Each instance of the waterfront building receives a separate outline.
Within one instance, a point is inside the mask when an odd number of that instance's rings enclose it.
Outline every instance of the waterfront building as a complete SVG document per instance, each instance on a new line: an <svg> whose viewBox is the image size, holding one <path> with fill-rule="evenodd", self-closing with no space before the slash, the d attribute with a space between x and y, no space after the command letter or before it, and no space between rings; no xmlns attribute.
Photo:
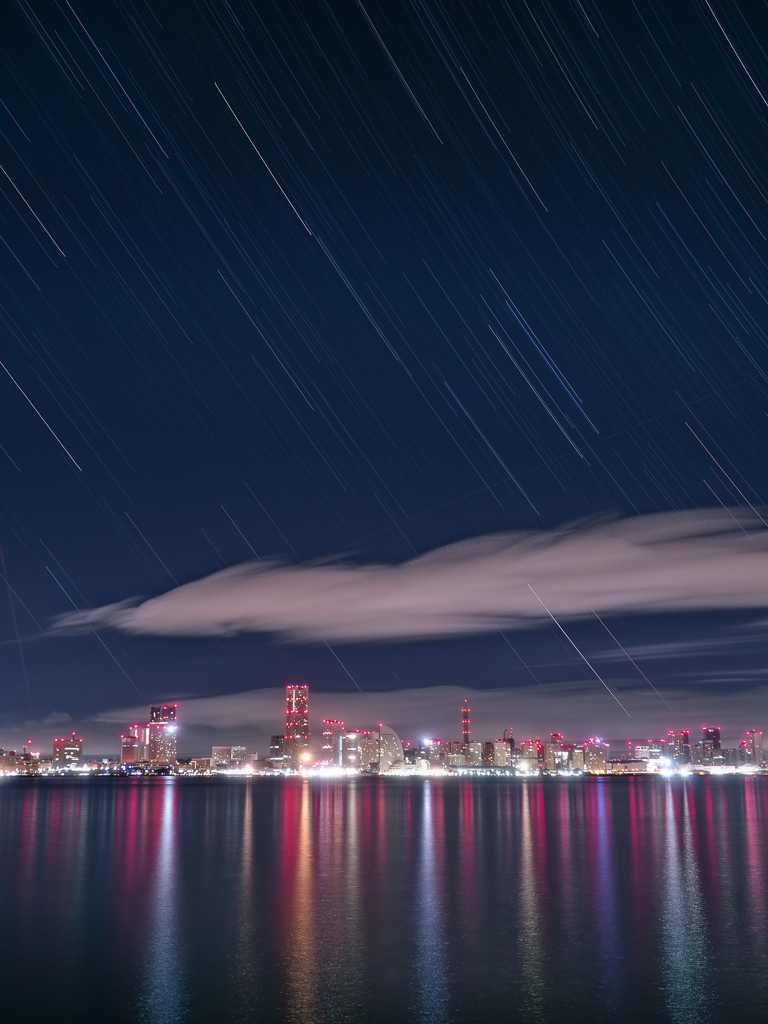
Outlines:
<svg viewBox="0 0 768 1024"><path fill-rule="evenodd" d="M444 761L446 767L462 767L466 765L466 757L462 754L446 754Z"/></svg>
<svg viewBox="0 0 768 1024"><path fill-rule="evenodd" d="M495 763L495 759L494 742L484 742L482 745L482 764L485 766L493 766Z"/></svg>
<svg viewBox="0 0 768 1024"><path fill-rule="evenodd" d="M273 767L277 768L282 767L285 759L285 738L283 734L272 735L270 739L270 748L269 759Z"/></svg>
<svg viewBox="0 0 768 1024"><path fill-rule="evenodd" d="M70 738L55 738L53 742L53 757L52 762L54 768L70 768L79 765L83 759L83 750L84 742L82 738L76 738L76 733L73 731Z"/></svg>
<svg viewBox="0 0 768 1024"><path fill-rule="evenodd" d="M574 744L570 751L570 765L571 769L579 771L584 771L586 766L586 744Z"/></svg>
<svg viewBox="0 0 768 1024"><path fill-rule="evenodd" d="M509 767L511 764L511 755L509 743L503 740L497 740L492 744L493 748L493 764L498 767Z"/></svg>
<svg viewBox="0 0 768 1024"><path fill-rule="evenodd" d="M150 720L147 727L148 733L148 754L147 758L151 763L171 765L177 763L177 704L150 707Z"/></svg>
<svg viewBox="0 0 768 1024"><path fill-rule="evenodd" d="M224 769L241 768L245 766L248 761L247 749L243 746L213 746L211 751L210 766L211 770Z"/></svg>
<svg viewBox="0 0 768 1024"><path fill-rule="evenodd" d="M210 769L215 770L221 768L229 768L232 758L232 748L228 746L213 746L211 751L210 764Z"/></svg>
<svg viewBox="0 0 768 1024"><path fill-rule="evenodd" d="M483 742L471 742L466 744L462 744L462 748L461 753L463 753L465 758L465 763L468 765L480 766L483 762Z"/></svg>
<svg viewBox="0 0 768 1024"><path fill-rule="evenodd" d="M674 764L680 766L690 764L691 760L691 753L690 734L689 730L683 730L679 731L669 730L667 734L666 754Z"/></svg>
<svg viewBox="0 0 768 1024"><path fill-rule="evenodd" d="M397 764L402 764L404 760L404 754L401 740L391 728L380 723L378 739L378 757L379 771L384 771Z"/></svg>
<svg viewBox="0 0 768 1024"><path fill-rule="evenodd" d="M284 755L286 760L294 765L302 763L310 759L310 738L308 700L308 692L309 688L307 684L287 684L286 689L286 709L284 743Z"/></svg>
<svg viewBox="0 0 768 1024"><path fill-rule="evenodd" d="M128 728L128 732L121 736L120 764L135 764L147 759L146 743L142 739L142 731L136 723Z"/></svg>
<svg viewBox="0 0 768 1024"><path fill-rule="evenodd" d="M520 744L521 758L529 768L538 767L543 759L543 746L538 738L522 741Z"/></svg>
<svg viewBox="0 0 768 1024"><path fill-rule="evenodd" d="M321 763L340 767L344 764L343 755L343 741L345 733L345 726L342 720L322 719L322 728Z"/></svg>
<svg viewBox="0 0 768 1024"><path fill-rule="evenodd" d="M605 774L607 770L607 765L610 755L610 747L607 743L598 738L592 738L585 744L584 751L584 769L588 772L595 774Z"/></svg>
<svg viewBox="0 0 768 1024"><path fill-rule="evenodd" d="M763 763L762 738L762 732L752 729L747 731L741 742L739 750L740 757L739 758L740 764L761 767Z"/></svg>
<svg viewBox="0 0 768 1024"><path fill-rule="evenodd" d="M720 727L708 727L704 726L702 729L702 738L700 742L700 757L698 763L708 766L718 763L722 763Z"/></svg>

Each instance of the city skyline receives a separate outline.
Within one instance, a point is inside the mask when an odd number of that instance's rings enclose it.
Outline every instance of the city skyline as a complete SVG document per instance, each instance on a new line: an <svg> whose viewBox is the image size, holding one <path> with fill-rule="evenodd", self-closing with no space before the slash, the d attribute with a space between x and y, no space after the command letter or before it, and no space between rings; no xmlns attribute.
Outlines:
<svg viewBox="0 0 768 1024"><path fill-rule="evenodd" d="M409 699L403 692L395 695L386 715L379 695L369 695L369 704L344 704L349 695L317 694L320 709L315 711L315 697L308 683L290 683L273 691L270 703L262 703L271 693L263 690L248 696L259 716L250 729L242 730L243 711L231 707L228 715L241 720L236 724L217 723L218 743L244 750L257 748L295 767L323 760L325 750L340 750L344 731L380 728L384 718L398 726L394 731L413 748L436 737L455 746L505 741L510 737L521 743L558 735L567 742L582 742L585 737L601 735L616 751L624 751L627 744L669 743L674 735L678 756L680 743L696 747L700 733L705 737L714 730L723 747L735 751L751 733L762 735L762 730L732 709L728 709L729 726L711 725L692 726L690 710L686 710L688 724L670 728L670 708L666 708L653 729L612 733L598 727L600 720L585 718L580 725L566 720L561 713L555 720L560 726L554 733L550 707L536 728L510 711L505 727L498 716L510 707L500 703L498 691L474 692L475 697L490 703L490 713L472 725L472 711L466 696L460 699L449 688L432 688L422 709L421 727L414 732L401 725L402 715L395 702ZM150 707L149 721L145 726L131 725L118 737L124 761L171 761L176 757L200 757L212 737L211 724L197 718L194 700L181 723L176 720L178 703ZM105 734L105 723L92 733L91 756L114 756L109 741L94 739ZM348 719L327 716L328 708L342 709L348 707ZM0 745L10 749L25 745L0 736ZM46 740L26 738L26 746L46 747ZM173 738L152 735L152 724L158 734L171 725ZM271 716L282 702L284 723ZM702 716L721 723L722 714ZM283 732L277 735L274 730L282 723ZM53 745L66 742L54 738ZM194 726L209 725L202 731Z"/></svg>

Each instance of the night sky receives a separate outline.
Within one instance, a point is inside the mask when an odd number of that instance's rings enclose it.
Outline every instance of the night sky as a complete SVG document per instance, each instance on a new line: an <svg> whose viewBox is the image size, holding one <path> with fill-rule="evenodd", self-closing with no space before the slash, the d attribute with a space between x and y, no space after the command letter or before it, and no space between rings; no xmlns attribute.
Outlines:
<svg viewBox="0 0 768 1024"><path fill-rule="evenodd" d="M6 585L0 591L0 745L15 745L29 733L43 746L70 723L108 753L132 709L176 697L188 721L181 753L203 753L209 741L259 743L280 725L280 687L291 679L311 683L317 712L382 717L402 732L459 730L458 699L466 693L478 708L478 739L499 731L637 736L717 719L733 742L745 727L766 727L768 564L764 515L768 402L768 79L766 6L723 2L659 3L346 0L201 2L18 0L3 9L0 192L0 528ZM476 615L476 580L461 573L402 600L405 620L442 590L462 605L409 632L369 597L368 576L459 541L461 557L515 560L518 542L536 549L506 616ZM256 559L263 614L210 628L129 625L105 614L59 619L71 612L155 596ZM565 536L588 588L593 554L618 531L620 537L652 536L653 558L669 575L639 582L643 560L608 557L586 595L557 556ZM320 586L305 603L329 613L318 626L290 594L277 609L273 586L310 581L336 565L354 589L345 611Z"/></svg>

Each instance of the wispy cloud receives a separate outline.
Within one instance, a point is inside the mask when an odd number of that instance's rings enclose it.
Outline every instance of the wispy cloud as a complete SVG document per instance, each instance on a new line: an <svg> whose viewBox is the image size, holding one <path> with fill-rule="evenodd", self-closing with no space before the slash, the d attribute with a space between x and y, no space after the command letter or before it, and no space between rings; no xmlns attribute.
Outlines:
<svg viewBox="0 0 768 1024"><path fill-rule="evenodd" d="M757 636L736 635L705 637L631 645L590 653L590 661L606 661L626 662L627 655L639 662L683 658L706 654L711 655L728 652L738 649L742 650L747 646L759 641Z"/></svg>
<svg viewBox="0 0 768 1024"><path fill-rule="evenodd" d="M397 565L246 563L180 586L148 600L131 600L61 615L51 629L59 633L105 628L133 634L180 636L219 636L250 632L267 632L292 641L344 642L466 634L528 626L549 620L529 588L533 587L555 617L569 619L606 614L767 607L768 599L768 532L756 518L719 509L656 514L613 521L594 521L547 531L525 531L478 537L443 547Z"/></svg>

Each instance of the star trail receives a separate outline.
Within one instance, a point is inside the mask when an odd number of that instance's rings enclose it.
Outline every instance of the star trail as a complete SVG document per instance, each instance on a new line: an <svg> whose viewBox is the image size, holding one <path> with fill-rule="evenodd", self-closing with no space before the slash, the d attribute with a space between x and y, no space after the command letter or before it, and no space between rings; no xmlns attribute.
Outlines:
<svg viewBox="0 0 768 1024"><path fill-rule="evenodd" d="M393 0L167 1L15 0L3 12L0 120L0 532L6 605L0 609L1 725L9 733L69 717L79 722L145 700L217 698L305 678L319 691L377 692L445 686L508 690L510 714L524 718L529 690L577 710L579 697L553 696L570 685L604 701L605 731L650 691L764 702L766 646L763 642L768 338L768 71L765 8L715 0L687 4ZM198 596L219 581L247 578L266 588L241 623L237 607L200 616ZM191 592L198 628L136 627L151 607L173 617ZM478 563L500 550L505 593L486 603ZM380 608L363 581L418 579L398 610L398 583ZM516 569L511 536L529 541L528 575ZM342 578L349 594L327 601L316 580ZM299 609L307 593L286 597L285 579L316 594L314 612ZM530 598L532 591L567 627L568 643ZM453 590L423 581L445 568ZM615 558L589 542L628 544ZM638 550L660 568L655 583Z"/></svg>

